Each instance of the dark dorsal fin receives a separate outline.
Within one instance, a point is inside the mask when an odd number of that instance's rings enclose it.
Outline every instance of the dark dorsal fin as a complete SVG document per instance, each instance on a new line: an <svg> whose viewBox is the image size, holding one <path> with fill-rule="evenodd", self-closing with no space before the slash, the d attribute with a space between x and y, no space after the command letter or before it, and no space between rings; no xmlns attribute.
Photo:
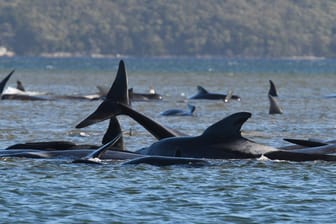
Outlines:
<svg viewBox="0 0 336 224"><path fill-rule="evenodd" d="M128 84L126 70L123 60L121 60L119 64L119 65L116 77L107 95L106 99L111 100L115 101L113 102L118 102L127 104L129 103L128 90Z"/></svg>
<svg viewBox="0 0 336 224"><path fill-rule="evenodd" d="M187 105L189 109L189 113L192 114L193 114L196 108L194 105L189 104Z"/></svg>
<svg viewBox="0 0 336 224"><path fill-rule="evenodd" d="M241 128L243 124L247 121L247 119L251 117L251 113L247 112L239 112L231 115L223 119L207 128L203 133L202 136L205 136L212 141L216 142L233 138L237 138L241 137Z"/></svg>
<svg viewBox="0 0 336 224"><path fill-rule="evenodd" d="M2 94L6 84L10 78L11 76L15 71L16 70L12 70L0 83L0 95Z"/></svg>
<svg viewBox="0 0 336 224"><path fill-rule="evenodd" d="M25 89L21 81L19 80L17 80L17 84L16 88L19 90L24 92L25 90Z"/></svg>
<svg viewBox="0 0 336 224"><path fill-rule="evenodd" d="M275 85L272 80L269 80L270 86L269 92L268 95L270 95L274 97L277 97L278 95L277 90L275 86Z"/></svg>
<svg viewBox="0 0 336 224"><path fill-rule="evenodd" d="M201 86L197 86L198 95L199 94L207 94L208 92L205 88Z"/></svg>
<svg viewBox="0 0 336 224"><path fill-rule="evenodd" d="M117 135L117 136L107 143L103 145L91 153L86 156L81 158L77 160L74 160L73 163L95 163L99 164L101 163L100 159L103 154L112 146L118 141L121 136L122 135Z"/></svg>
<svg viewBox="0 0 336 224"><path fill-rule="evenodd" d="M108 128L102 140L102 144L106 144L117 136L120 135L120 137L118 141L113 145L114 147L120 150L124 150L123 139L121 128L118 119L115 117L111 117L110 120Z"/></svg>
<svg viewBox="0 0 336 224"><path fill-rule="evenodd" d="M113 114L114 110L117 110L117 103L124 104L128 105L129 103L127 76L124 63L121 59L119 66L118 71L114 81L108 93L106 98L91 115L90 115L76 126L76 128L82 128L105 120L117 115L118 113Z"/></svg>
<svg viewBox="0 0 336 224"><path fill-rule="evenodd" d="M291 143L302 146L309 147L315 147L324 146L328 144L323 142L311 140L296 139L292 139L286 138L284 140Z"/></svg>
<svg viewBox="0 0 336 224"><path fill-rule="evenodd" d="M268 96L270 104L269 110L269 114L282 114L283 112L277 101L273 96L269 95Z"/></svg>

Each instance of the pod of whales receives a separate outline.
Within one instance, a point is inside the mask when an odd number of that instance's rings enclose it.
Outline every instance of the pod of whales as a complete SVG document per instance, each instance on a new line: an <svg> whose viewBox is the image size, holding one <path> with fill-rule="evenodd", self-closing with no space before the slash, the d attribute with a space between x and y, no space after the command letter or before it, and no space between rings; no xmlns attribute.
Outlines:
<svg viewBox="0 0 336 224"><path fill-rule="evenodd" d="M245 121L252 116L247 112L241 112L233 114L210 126L200 136L186 137L173 132L146 116L134 110L128 105L127 76L123 61L119 65L119 69L115 80L106 99L102 102L94 112L76 126L78 128L82 128L118 115L127 115L135 120L160 140L147 147L135 152L145 155L175 157L198 158L221 159L231 159L254 158L265 156L271 159L294 161L323 160L332 161L336 161L336 156L322 153L325 146L306 149L287 150L275 148L253 142L241 136L240 130ZM335 147L333 152L331 149L331 154L336 151Z"/></svg>
<svg viewBox="0 0 336 224"><path fill-rule="evenodd" d="M5 92L4 89L9 79L11 77L15 70L14 70L2 80L0 84L0 91L1 99L6 100L13 100L34 101L56 100L64 99L77 100L97 100L102 98L102 96L98 94L86 95L57 95L49 93L42 92L38 92L26 91L21 81L17 80L17 83L16 88L10 87L8 87Z"/></svg>
<svg viewBox="0 0 336 224"><path fill-rule="evenodd" d="M252 115L248 112L240 112L232 114L206 128L202 134L198 136L185 136L177 131L167 128L150 118L130 107L129 93L128 89L126 69L123 61L120 61L118 71L115 79L103 102L98 107L94 112L76 126L77 128L81 128L106 120L110 119L110 125L103 138L103 145L95 151L91 149L73 149L69 150L59 149L44 150L49 147L40 143L40 149L19 149L1 150L0 157L7 157L52 158L63 158L72 159L78 162L100 163L100 160L110 159L119 160L132 159L122 164L134 164L145 163L155 165L196 164L209 164L205 159L236 159L257 158L264 156L273 160L302 161L322 160L329 161L336 161L336 144L330 144L305 147L304 144L295 149L282 149L256 143L246 138L241 135L241 127ZM133 152L109 149L122 140L121 131L117 117L120 115L126 115L132 118L159 140L145 148Z"/></svg>

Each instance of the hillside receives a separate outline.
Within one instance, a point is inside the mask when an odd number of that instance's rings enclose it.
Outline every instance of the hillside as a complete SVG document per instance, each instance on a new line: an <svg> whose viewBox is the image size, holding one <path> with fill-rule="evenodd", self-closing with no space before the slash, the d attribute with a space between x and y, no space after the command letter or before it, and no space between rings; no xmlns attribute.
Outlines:
<svg viewBox="0 0 336 224"><path fill-rule="evenodd" d="M1 0L0 5L0 45L12 51L17 55L39 55L47 53L65 52L82 55L90 55L94 54L113 55L117 54L143 56L182 55L217 55L231 57L275 57L308 56L336 57L336 1L330 0L317 1L313 0L300 0L296 1L284 0L211 0L207 1L199 0L186 1L182 0L159 1L143 0L117 0L113 1L103 0L57 0L53 1L37 0Z"/></svg>

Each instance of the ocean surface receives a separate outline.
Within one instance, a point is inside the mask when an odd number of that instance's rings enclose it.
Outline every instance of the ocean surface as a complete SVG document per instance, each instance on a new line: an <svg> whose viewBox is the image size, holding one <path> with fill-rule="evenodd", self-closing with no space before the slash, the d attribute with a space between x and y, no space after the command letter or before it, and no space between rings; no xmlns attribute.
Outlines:
<svg viewBox="0 0 336 224"><path fill-rule="evenodd" d="M119 161L102 165L73 164L66 160L3 158L0 162L0 207L1 223L215 223L336 223L336 167L334 162L283 162L260 159L216 161L213 166L199 167L177 166L157 167L148 165L122 166ZM128 74L129 87L133 87L135 92L147 92L152 87L164 97L163 101L132 103L134 108L165 125L191 135L199 135L210 125L233 113L243 111L252 112L252 117L242 126L242 135L257 142L276 147L288 145L282 138L313 138L327 140L335 139L336 129L336 98L327 98L336 93L336 60L330 59L306 60L280 59L168 58L124 58ZM100 144L104 132L108 125L107 121L81 129L74 128L78 123L97 108L101 101L60 100L54 101L32 101L2 100L0 104L0 148L4 149L12 144L33 141L65 140L85 144ZM11 58L0 58L0 78L5 77L12 69L16 70L7 86L15 87L17 80L21 80L26 90L64 95L85 95L97 93L96 85L110 87L115 77L119 60L115 58L96 59L88 58L68 58L64 59L15 57ZM120 116L126 148L133 151L152 144L155 140L145 129L126 116ZM222 101L187 100L196 93L198 84L212 92L225 93L231 91L242 98L240 102L232 101L226 104ZM270 79L278 87L279 101L284 113L280 115L268 115L269 103L267 96ZM162 117L159 112L173 108L186 109L187 102L196 106L195 117Z"/></svg>

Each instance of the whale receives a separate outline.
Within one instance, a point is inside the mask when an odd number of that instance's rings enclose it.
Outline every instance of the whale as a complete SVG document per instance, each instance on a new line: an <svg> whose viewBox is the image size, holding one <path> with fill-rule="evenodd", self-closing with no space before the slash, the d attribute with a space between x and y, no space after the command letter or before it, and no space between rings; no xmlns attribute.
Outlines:
<svg viewBox="0 0 336 224"><path fill-rule="evenodd" d="M240 129L244 122L251 117L251 113L247 112L241 112L235 113L217 122L209 127L199 136L184 136L169 129L141 113L134 110L127 104L128 100L127 95L127 77L123 61L120 61L118 72L107 97L98 107L95 111L77 125L76 128L82 128L102 121L118 115L126 115L131 117L158 139L158 141L147 147L134 151L137 153L149 156L180 157L187 158L228 159L236 159L257 158L264 156L274 159L293 161L308 161L317 160L336 161L335 155L328 155L334 153L331 145L327 155L324 150L327 146L309 148L309 150L305 148L293 150L287 150L279 149L269 146L260 144L247 139L241 136Z"/></svg>
<svg viewBox="0 0 336 224"><path fill-rule="evenodd" d="M200 136L171 137L163 139L154 143L148 147L138 150L137 152L142 154L149 155L172 156L217 159L227 159L256 158L269 152L276 151L277 149L252 142L240 136L240 128L247 119L251 117L251 113L245 112L240 112L231 115L212 125L205 130Z"/></svg>
<svg viewBox="0 0 336 224"><path fill-rule="evenodd" d="M32 92L26 92L24 88L21 81L17 80L17 86L16 88L8 87L5 92L4 90L5 86L8 81L12 75L15 71L16 70L13 70L1 81L0 86L0 91L1 99L4 100L47 100L49 99L39 96L42 93Z"/></svg>
<svg viewBox="0 0 336 224"><path fill-rule="evenodd" d="M88 116L78 124L77 123L76 128L83 128L96 123L115 117L119 115L125 115L130 117L136 121L152 134L155 138L160 139L164 138L177 136L181 136L185 135L185 134L172 129L165 126L144 115L141 113L136 111L131 108L130 103L128 88L128 82L126 70L124 61L120 60L117 73L115 78L109 91L106 97L96 110Z"/></svg>
<svg viewBox="0 0 336 224"><path fill-rule="evenodd" d="M330 148L330 145L336 144L336 140L330 140L326 141L324 140L311 138L307 139L303 139L287 138L282 139L288 142L293 144L291 145L287 145L280 148L288 150L305 148L312 147L320 147L327 146L327 148Z"/></svg>
<svg viewBox="0 0 336 224"><path fill-rule="evenodd" d="M144 93L134 92L133 88L129 88L128 91L129 97L131 101L153 101L162 100L163 98L164 97L160 94L156 93L156 92L152 87L148 93ZM101 86L97 86L97 87L99 91L99 95L102 97L100 98L105 98L107 94L109 89L105 87Z"/></svg>
<svg viewBox="0 0 336 224"><path fill-rule="evenodd" d="M273 97L278 97L278 92L274 83L272 80L269 80L270 87L269 90L268 95L272 96Z"/></svg>
<svg viewBox="0 0 336 224"><path fill-rule="evenodd" d="M108 150L110 146L114 145L120 138L122 135L122 133L121 133L116 136L110 141L100 147L96 150L78 159L73 160L72 162L75 163L89 163L102 164L101 160L102 156L106 153L106 150Z"/></svg>
<svg viewBox="0 0 336 224"><path fill-rule="evenodd" d="M204 166L208 166L212 164L208 161L203 159L190 158L176 157L156 156L145 156L141 157L128 160L122 163L122 165L131 165L146 164L156 166L163 166L180 165L195 166L199 167Z"/></svg>
<svg viewBox="0 0 336 224"><path fill-rule="evenodd" d="M21 81L19 80L17 80L16 85L17 83L16 87L18 90L25 91L25 89Z"/></svg>
<svg viewBox="0 0 336 224"><path fill-rule="evenodd" d="M214 93L208 92L205 88L201 86L197 86L197 93L189 98L190 99L197 99L214 100L227 100L227 96L231 94L226 94ZM239 96L235 95L231 95L230 98L231 100L235 100L240 101L241 98Z"/></svg>
<svg viewBox="0 0 336 224"><path fill-rule="evenodd" d="M101 95L96 94L86 95L57 95L49 93L44 92L26 91L25 88L20 80L17 80L17 83L15 88L11 87L8 87L5 92L4 90L5 86L9 79L15 71L16 70L12 70L10 74L5 77L0 84L0 91L1 99L6 100L12 100L33 101L44 101L48 100L48 101L65 99L74 100L88 100L90 101L102 99Z"/></svg>
<svg viewBox="0 0 336 224"><path fill-rule="evenodd" d="M160 113L161 116L193 116L193 114L196 108L194 105L189 104L187 105L189 110L188 111L179 109L170 109Z"/></svg>
<svg viewBox="0 0 336 224"><path fill-rule="evenodd" d="M128 151L124 149L122 133L120 127L118 120L115 118L111 118L109 124L108 128L102 139L102 146L88 145L78 145L71 142L61 141L39 142L35 142L25 143L13 145L4 150L0 150L0 157L18 157L31 158L52 159L56 159L77 160L85 158L91 155L92 157L97 155L98 153L92 155L95 151L104 150L104 154L99 154L99 159L110 160L121 160L130 159L142 156L137 153Z"/></svg>
<svg viewBox="0 0 336 224"><path fill-rule="evenodd" d="M16 70L12 70L0 83L0 95L2 100L12 99L27 100L43 100L45 99L35 96L26 95L23 91L19 90L17 91L20 93L8 93L4 92L4 89L8 81L15 71Z"/></svg>
<svg viewBox="0 0 336 224"><path fill-rule="evenodd" d="M122 165L128 165L147 164L157 166L180 165L196 166L200 166L211 165L208 161L202 159L188 158L175 157L153 156L143 156L139 154L132 154L127 161L122 163ZM85 156L78 159L71 161L74 163L82 163L99 164L103 164L102 159L107 151L111 145L115 144L122 134L120 134L110 141L96 150ZM115 155L114 158L115 160Z"/></svg>
<svg viewBox="0 0 336 224"><path fill-rule="evenodd" d="M257 143L241 136L241 127L246 120L251 117L251 113L247 112L239 112L233 114L210 126L199 136L177 137L166 138L156 142L149 146L137 151L139 153L147 155L172 156L176 156L196 158L221 159L234 159L259 158L263 156L273 160L300 161L311 161L315 160L336 161L336 144L315 147L311 147L293 150L283 150Z"/></svg>
<svg viewBox="0 0 336 224"><path fill-rule="evenodd" d="M155 90L154 90L148 93L144 93L134 92L132 87L128 89L129 93L129 96L132 102L133 101L152 101L161 100L163 99L162 95L155 92Z"/></svg>
<svg viewBox="0 0 336 224"><path fill-rule="evenodd" d="M16 70L12 70L0 83L0 96L2 96L4 89L8 81L15 71Z"/></svg>
<svg viewBox="0 0 336 224"><path fill-rule="evenodd" d="M39 142L33 142L19 143L11 145L6 148L6 150L28 149L28 150L32 149L37 150L51 151L56 150L64 150L87 149L91 149L93 150L98 148L101 147L97 145L83 144L78 144L68 141L43 141ZM115 137L121 133L121 128L118 120L114 117L112 117L109 122L109 125L102 139L102 144L105 144ZM115 144L113 144L113 148L110 149L113 150L121 150L119 151L125 150L124 147L123 138L124 137L120 136Z"/></svg>
<svg viewBox="0 0 336 224"><path fill-rule="evenodd" d="M270 103L269 106L269 114L283 114L283 111L278 102L276 98L273 96L269 94L268 96L269 102Z"/></svg>
<svg viewBox="0 0 336 224"><path fill-rule="evenodd" d="M310 149L305 148L294 150L284 150L256 143L247 139L242 137L240 133L240 129L242 125L252 114L248 112L239 112L229 116L207 128L202 135L198 136L165 137L149 146L134 152L149 156L179 157L188 158L226 159L239 159L258 158L262 156L275 160L300 161L311 161L315 160L336 161L336 155L325 155L325 153L332 153L336 152L336 145L327 146L319 147L310 147ZM150 118L145 117L145 120Z"/></svg>
<svg viewBox="0 0 336 224"><path fill-rule="evenodd" d="M283 111L278 102L276 98L278 97L278 93L274 83L272 80L269 80L270 86L268 93L269 105L269 114L283 114Z"/></svg>
<svg viewBox="0 0 336 224"><path fill-rule="evenodd" d="M56 159L69 160L71 161L80 159L92 153L94 151L91 149L84 149L62 150L45 150L23 149L14 149L12 150L0 150L0 158L17 157L25 158L44 159ZM105 160L123 160L136 158L140 156L138 153L126 151L111 150L107 150L107 152L102 155L100 159Z"/></svg>

